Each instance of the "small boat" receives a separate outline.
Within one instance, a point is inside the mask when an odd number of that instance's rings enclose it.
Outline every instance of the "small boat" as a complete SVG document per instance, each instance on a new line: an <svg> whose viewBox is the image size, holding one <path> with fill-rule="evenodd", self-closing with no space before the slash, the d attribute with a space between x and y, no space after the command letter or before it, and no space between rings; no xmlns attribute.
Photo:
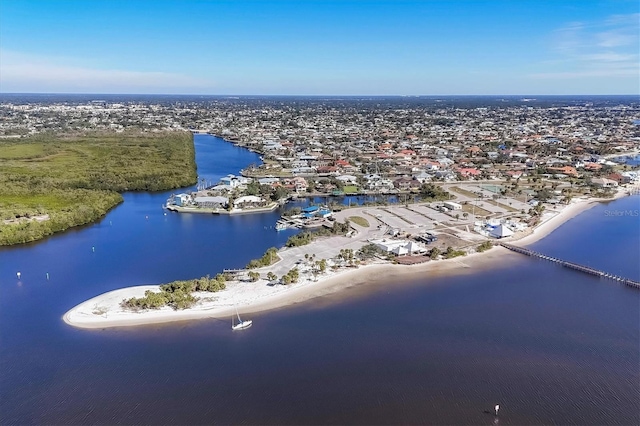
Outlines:
<svg viewBox="0 0 640 426"><path fill-rule="evenodd" d="M284 230L288 228L288 226L286 222L278 221L275 226L275 228L277 231Z"/></svg>
<svg viewBox="0 0 640 426"><path fill-rule="evenodd" d="M252 320L248 320L242 321L242 320L236 308L236 314L238 319L238 323L236 324L235 325L235 320L233 316L232 317L232 330L240 330L248 328L252 325Z"/></svg>

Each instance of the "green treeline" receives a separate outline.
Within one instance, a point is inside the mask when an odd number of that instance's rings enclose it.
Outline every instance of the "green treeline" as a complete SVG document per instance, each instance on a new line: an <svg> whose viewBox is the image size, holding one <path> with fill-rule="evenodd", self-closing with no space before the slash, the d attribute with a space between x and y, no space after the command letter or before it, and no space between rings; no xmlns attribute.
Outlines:
<svg viewBox="0 0 640 426"><path fill-rule="evenodd" d="M122 201L121 191L161 191L189 185L196 182L195 152L191 134L173 132L152 134L133 133L113 134L93 134L78 136L37 135L23 140L0 141L0 245L18 244L36 240L71 227L94 222Z"/></svg>
<svg viewBox="0 0 640 426"><path fill-rule="evenodd" d="M261 258L251 260L247 266L247 269L252 269L269 266L274 263L280 260L280 258L277 253L279 251L274 247L270 247Z"/></svg>
<svg viewBox="0 0 640 426"><path fill-rule="evenodd" d="M348 219L345 219L345 222L334 222L331 228L323 227L313 231L304 231L298 234L289 237L285 244L286 247L295 247L310 244L315 239L323 236L340 235L344 235L350 231L350 223Z"/></svg>
<svg viewBox="0 0 640 426"><path fill-rule="evenodd" d="M176 281L166 284L160 286L160 292L155 292L147 290L144 297L126 299L121 302L121 306L126 309L137 311L149 309L158 309L164 306L170 306L175 310L186 309L191 307L199 300L190 293L195 291L208 292L216 292L226 288L225 279L224 275L219 274L212 278L208 276L196 279L183 281Z"/></svg>

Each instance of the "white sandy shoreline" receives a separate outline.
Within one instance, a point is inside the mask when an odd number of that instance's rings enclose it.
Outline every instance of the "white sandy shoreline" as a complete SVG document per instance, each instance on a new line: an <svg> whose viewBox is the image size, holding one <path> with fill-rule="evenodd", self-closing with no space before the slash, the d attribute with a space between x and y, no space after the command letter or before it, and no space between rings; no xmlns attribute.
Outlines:
<svg viewBox="0 0 640 426"><path fill-rule="evenodd" d="M270 286L262 279L255 282L230 282L225 290L215 293L205 293L195 294L202 299L197 305L189 309L176 311L169 307L141 312L124 311L119 305L122 300L133 297L142 297L146 290L158 291L160 286L152 285L131 287L115 290L99 295L76 306L63 315L63 319L67 324L81 328L103 328L154 324L206 318L230 318L237 308L242 313L254 313L280 308L362 284L388 282L394 279L408 281L427 276L440 276L474 272L483 268L489 268L497 260L514 254L503 247L495 247L489 251L447 260L430 261L416 265L396 265L388 263L376 263L327 273L318 277L317 281L311 276L301 276L300 282L288 286L280 285ZM528 245L543 238L567 221L604 200L589 199L577 201L550 217L553 212L546 213L541 224L529 235L508 242L520 245ZM616 198L625 195L620 192Z"/></svg>

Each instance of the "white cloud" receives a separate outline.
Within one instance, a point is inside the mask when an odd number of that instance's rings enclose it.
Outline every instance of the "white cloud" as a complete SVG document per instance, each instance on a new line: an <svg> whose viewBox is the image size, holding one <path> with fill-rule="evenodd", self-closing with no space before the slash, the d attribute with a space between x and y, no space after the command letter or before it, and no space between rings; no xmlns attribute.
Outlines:
<svg viewBox="0 0 640 426"><path fill-rule="evenodd" d="M111 69L101 69L86 67L79 65L69 65L69 59L46 57L5 50L0 50L0 92L49 92L72 93L186 93L199 92L204 89L213 87L212 82L194 78L181 74L161 72L148 72Z"/></svg>
<svg viewBox="0 0 640 426"><path fill-rule="evenodd" d="M598 78L605 84L611 84L614 77L627 77L623 80L628 84L628 90L638 92L637 78L640 72L639 37L639 13L628 15L614 15L599 22L572 22L554 32L553 52L555 57L540 64L546 68L543 72L534 73L529 76L538 79L574 79L583 77L592 78ZM617 85L621 82L612 82Z"/></svg>

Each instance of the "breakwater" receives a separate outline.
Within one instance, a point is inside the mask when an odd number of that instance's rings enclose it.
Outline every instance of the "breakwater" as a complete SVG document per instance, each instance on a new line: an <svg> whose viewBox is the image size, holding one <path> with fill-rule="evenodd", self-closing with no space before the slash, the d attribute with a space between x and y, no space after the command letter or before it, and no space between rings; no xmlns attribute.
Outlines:
<svg viewBox="0 0 640 426"><path fill-rule="evenodd" d="M512 251L520 253L529 256L538 258L556 263L562 266L592 275L617 281L625 285L639 289L640 289L640 282L627 278L613 274L594 268L567 261L540 253L526 248L504 243L500 243L500 245Z"/></svg>

